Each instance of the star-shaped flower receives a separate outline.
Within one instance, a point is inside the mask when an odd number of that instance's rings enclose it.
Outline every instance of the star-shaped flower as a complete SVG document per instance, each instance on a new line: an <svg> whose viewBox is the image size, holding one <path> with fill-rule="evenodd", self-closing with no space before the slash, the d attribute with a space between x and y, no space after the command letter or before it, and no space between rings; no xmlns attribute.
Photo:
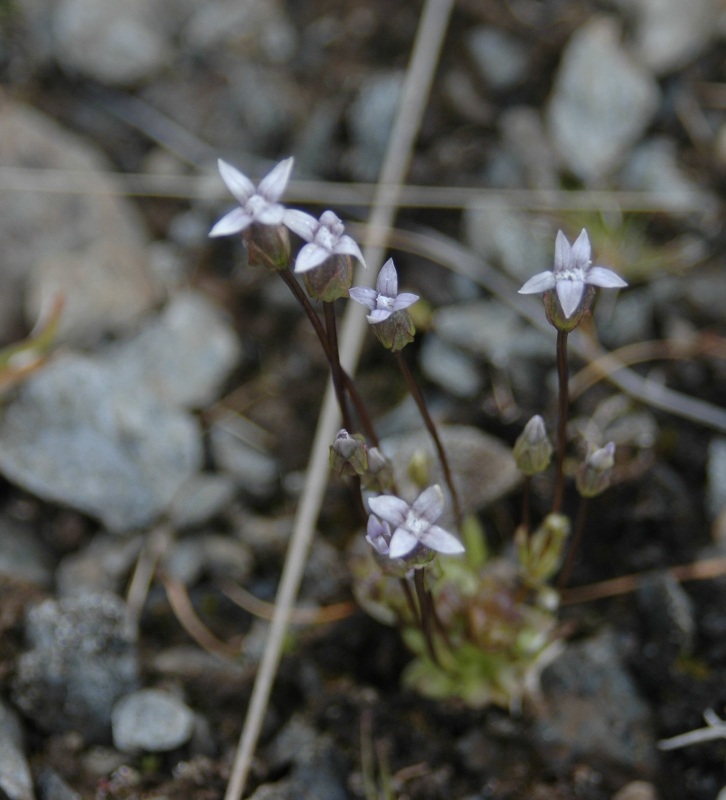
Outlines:
<svg viewBox="0 0 726 800"><path fill-rule="evenodd" d="M319 220L302 211L293 209L287 211L284 218L284 225L308 243L303 246L297 256L294 271L298 273L304 273L317 267L336 255L347 255L355 258L365 266L365 261L358 245L351 237L345 234L343 224L333 211L324 211Z"/></svg>
<svg viewBox="0 0 726 800"><path fill-rule="evenodd" d="M372 313L366 316L368 321L372 324L383 322L396 312L406 309L418 300L420 296L410 293L405 293L398 294L398 283L396 270L392 259L389 259L382 267L377 279L376 289L368 287L354 287L349 290L349 296L355 301L367 307Z"/></svg>
<svg viewBox="0 0 726 800"><path fill-rule="evenodd" d="M562 310L568 320L577 310L585 293L586 285L597 286L605 288L622 288L628 284L609 268L591 265L591 245L587 233L584 228L572 246L562 232L558 231L556 238L554 265L552 271L541 272L528 280L519 291L520 294L535 294L555 289Z"/></svg>
<svg viewBox="0 0 726 800"><path fill-rule="evenodd" d="M242 173L234 167L222 160L218 159L218 166L221 177L229 190L240 205L228 213L215 224L209 234L210 238L240 233L254 223L269 226L277 226L282 224L286 209L283 205L277 202L282 195L287 185L292 168L294 159L290 157L277 164L260 182L257 187Z"/></svg>
<svg viewBox="0 0 726 800"><path fill-rule="evenodd" d="M423 491L412 505L393 495L381 495L368 499L370 511L385 522L389 523L394 530L390 539L388 555L391 559L402 558L410 554L420 545L437 552L447 554L455 554L464 552L464 548L460 541L452 534L434 523L441 516L444 506L444 497L440 486L436 484Z"/></svg>

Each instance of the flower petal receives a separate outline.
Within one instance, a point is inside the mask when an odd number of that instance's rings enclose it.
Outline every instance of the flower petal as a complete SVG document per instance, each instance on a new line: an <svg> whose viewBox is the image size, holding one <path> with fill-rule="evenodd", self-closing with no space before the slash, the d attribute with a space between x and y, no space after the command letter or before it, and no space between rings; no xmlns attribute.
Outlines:
<svg viewBox="0 0 726 800"><path fill-rule="evenodd" d="M393 312L389 309L374 309L371 314L366 317L368 321L372 324L380 323L386 320L391 316Z"/></svg>
<svg viewBox="0 0 726 800"><path fill-rule="evenodd" d="M361 251L357 243L348 235L342 235L334 248L334 252L337 254L345 254L355 258L366 268L366 264Z"/></svg>
<svg viewBox="0 0 726 800"><path fill-rule="evenodd" d="M260 224L270 226L277 226L283 223L285 212L285 206L275 203L265 203L256 210L255 218Z"/></svg>
<svg viewBox="0 0 726 800"><path fill-rule="evenodd" d="M554 266L553 270L555 273L569 269L571 257L571 247L566 237L562 231L558 230L556 237L555 247Z"/></svg>
<svg viewBox="0 0 726 800"><path fill-rule="evenodd" d="M584 281L580 280L563 279L556 281L556 290L561 306L566 318L571 317L578 307L582 299L585 287Z"/></svg>
<svg viewBox="0 0 726 800"><path fill-rule="evenodd" d="M443 554L454 554L466 552L464 546L454 535L437 525L433 525L420 535L420 542L431 549Z"/></svg>
<svg viewBox="0 0 726 800"><path fill-rule="evenodd" d="M627 283L618 275L613 271L608 268L601 266L593 266L588 271L586 277L586 283L605 288L622 288L627 286Z"/></svg>
<svg viewBox="0 0 726 800"><path fill-rule="evenodd" d="M285 212L283 223L286 227L305 241L309 242L313 240L319 225L318 221L312 216L300 210L294 209L290 209Z"/></svg>
<svg viewBox="0 0 726 800"><path fill-rule="evenodd" d="M401 558L407 555L418 546L419 542L418 537L414 533L403 527L398 527L394 532L389 544L389 557L392 559Z"/></svg>
<svg viewBox="0 0 726 800"><path fill-rule="evenodd" d="M218 159L218 169L223 180L228 189L241 205L244 205L247 201L256 191L254 184L241 172L231 165L221 159Z"/></svg>
<svg viewBox="0 0 726 800"><path fill-rule="evenodd" d="M351 287L348 293L350 298L371 310L375 309L378 293L375 289L368 287Z"/></svg>
<svg viewBox="0 0 726 800"><path fill-rule="evenodd" d="M401 499L393 495L380 495L369 498L368 505L371 511L383 520L397 527L403 525L410 509L409 505Z"/></svg>
<svg viewBox="0 0 726 800"><path fill-rule="evenodd" d="M572 246L571 250L572 266L576 268L580 268L586 270L590 263L591 257L591 246L586 229L583 229Z"/></svg>
<svg viewBox="0 0 726 800"><path fill-rule="evenodd" d="M434 484L433 486L429 487L421 493L411 506L412 511L418 516L433 524L443 513L444 505L444 497L442 489L438 484Z"/></svg>
<svg viewBox="0 0 726 800"><path fill-rule="evenodd" d="M294 272L299 274L310 271L324 263L330 256L329 250L313 242L305 245L298 253L295 263Z"/></svg>
<svg viewBox="0 0 726 800"><path fill-rule="evenodd" d="M419 300L419 296L411 293L402 293L396 296L394 303L392 307L392 311L399 311L409 307Z"/></svg>
<svg viewBox="0 0 726 800"><path fill-rule="evenodd" d="M555 284L555 277L552 271L545 271L537 274L531 278L520 288L518 293L523 294L537 294L554 288Z"/></svg>
<svg viewBox="0 0 726 800"><path fill-rule="evenodd" d="M224 216L213 226L208 235L210 237L216 237L234 234L240 232L249 226L253 220L251 215L241 208L237 207Z"/></svg>
<svg viewBox="0 0 726 800"><path fill-rule="evenodd" d="M378 293L388 297L394 298L397 294L398 281L396 271L393 260L389 258L382 267L377 279L377 289Z"/></svg>
<svg viewBox="0 0 726 800"><path fill-rule="evenodd" d="M294 161L293 156L280 162L258 183L257 192L268 200L273 202L278 200L283 193L287 185Z"/></svg>

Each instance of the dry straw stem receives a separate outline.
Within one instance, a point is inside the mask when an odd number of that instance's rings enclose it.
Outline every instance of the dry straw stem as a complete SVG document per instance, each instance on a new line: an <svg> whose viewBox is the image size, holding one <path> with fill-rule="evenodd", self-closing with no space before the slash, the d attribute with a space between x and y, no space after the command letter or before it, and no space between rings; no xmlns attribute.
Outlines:
<svg viewBox="0 0 726 800"><path fill-rule="evenodd" d="M258 670L226 793L225 800L239 800L242 795L280 659L285 635L308 555L328 478L328 449L340 422L333 390L328 385L313 445L305 483L276 599L276 606L264 654ZM384 162L370 217L372 232L364 252L365 261L372 265L380 263L394 218L401 185L407 172L412 150L429 94L434 73L454 0L427 0L423 10L404 84L401 101ZM340 339L342 367L352 376L359 357L365 329L364 310L350 303L344 319ZM358 275L356 285L372 285L376 270L370 269Z"/></svg>
<svg viewBox="0 0 726 800"><path fill-rule="evenodd" d="M489 207L497 209L504 205L532 212L569 212L662 213L684 214L704 212L704 197L699 193L640 191L537 189L486 189L479 187L406 185L398 187L395 208L485 209ZM34 192L68 194L113 194L126 196L182 199L217 200L227 199L227 193L220 184L217 172L201 175L125 173L2 166L0 170L0 192ZM291 180L285 192L286 203L316 204L326 207L370 208L376 202L380 184L360 183L340 183L306 180ZM249 173L262 173L273 164L249 167ZM392 202L385 197L380 200L381 205ZM101 185L98 177L106 179Z"/></svg>

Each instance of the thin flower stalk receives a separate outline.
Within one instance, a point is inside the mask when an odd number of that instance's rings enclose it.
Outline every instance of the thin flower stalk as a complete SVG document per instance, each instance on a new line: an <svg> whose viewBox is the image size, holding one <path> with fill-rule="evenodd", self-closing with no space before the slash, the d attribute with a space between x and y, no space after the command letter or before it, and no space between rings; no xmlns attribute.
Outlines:
<svg viewBox="0 0 726 800"><path fill-rule="evenodd" d="M552 513L559 513L562 507L564 495L564 467L567 439L567 426L569 406L569 375L567 349L568 332L558 330L557 335L558 404L557 444L556 455L556 483L552 509Z"/></svg>
<svg viewBox="0 0 726 800"><path fill-rule="evenodd" d="M395 351L396 360L411 395L415 401L425 425L432 438L447 486L451 495L454 515L457 529L461 530L462 520L462 515L460 502L447 455L435 424L429 413L425 400L412 373L409 368L401 351Z"/></svg>

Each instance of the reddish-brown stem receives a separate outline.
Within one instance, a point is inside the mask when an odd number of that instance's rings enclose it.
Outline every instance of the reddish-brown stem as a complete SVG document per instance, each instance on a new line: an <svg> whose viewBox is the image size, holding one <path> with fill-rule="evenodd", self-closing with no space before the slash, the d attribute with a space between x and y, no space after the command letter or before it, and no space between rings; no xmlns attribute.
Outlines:
<svg viewBox="0 0 726 800"><path fill-rule="evenodd" d="M567 440L566 434L569 402L568 387L567 332L557 331L557 365L559 390L557 440L556 485L552 508L552 513L559 513L562 507L564 494L564 465Z"/></svg>
<svg viewBox="0 0 726 800"><path fill-rule="evenodd" d="M559 591L564 590L571 574L577 552L583 536L586 518L590 503L588 498L581 498L575 529L572 541L569 548L567 559L560 573L557 586Z"/></svg>
<svg viewBox="0 0 726 800"><path fill-rule="evenodd" d="M423 396L403 356L402 351L394 351L401 372L406 382L408 389L415 401L425 425L434 442L445 480L452 498L453 508L457 529L461 530L462 516L458 493L455 487L447 456L435 425L429 413Z"/></svg>
<svg viewBox="0 0 726 800"><path fill-rule="evenodd" d="M431 625L433 620L431 605L432 600L425 587L424 569L414 569L414 583L420 611L420 615L421 627L429 654L433 662L438 665L439 663L434 644Z"/></svg>

